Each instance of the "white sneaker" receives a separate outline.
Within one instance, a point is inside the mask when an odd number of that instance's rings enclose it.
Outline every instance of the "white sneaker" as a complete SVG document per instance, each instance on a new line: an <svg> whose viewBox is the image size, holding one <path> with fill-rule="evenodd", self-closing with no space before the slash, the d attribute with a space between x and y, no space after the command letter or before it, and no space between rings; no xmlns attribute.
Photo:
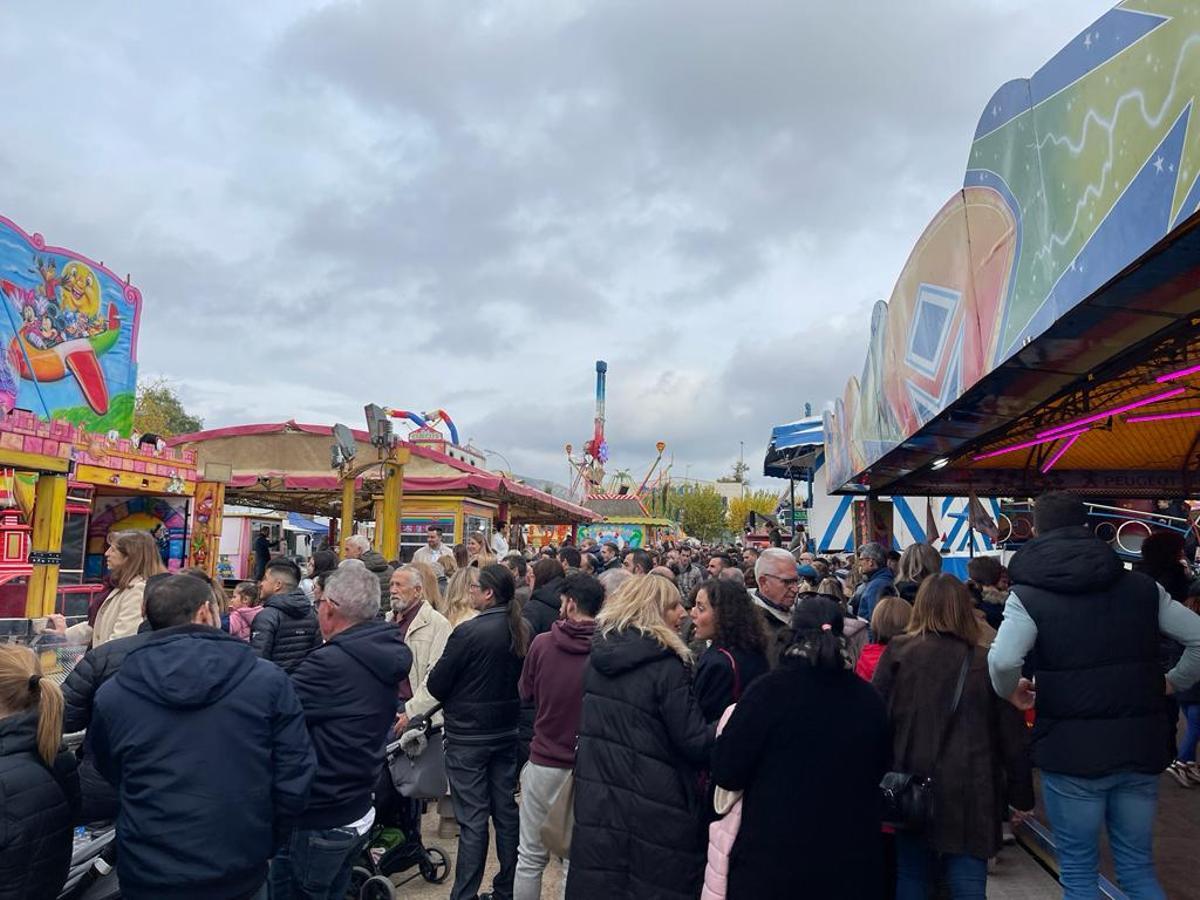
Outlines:
<svg viewBox="0 0 1200 900"><path fill-rule="evenodd" d="M1178 761L1174 761L1168 767L1166 771L1169 774L1179 783L1181 787L1188 788L1192 787L1193 783L1189 776L1189 772L1186 764Z"/></svg>
<svg viewBox="0 0 1200 900"><path fill-rule="evenodd" d="M1200 764L1193 762L1189 763L1183 763L1188 777L1194 784L1200 784Z"/></svg>

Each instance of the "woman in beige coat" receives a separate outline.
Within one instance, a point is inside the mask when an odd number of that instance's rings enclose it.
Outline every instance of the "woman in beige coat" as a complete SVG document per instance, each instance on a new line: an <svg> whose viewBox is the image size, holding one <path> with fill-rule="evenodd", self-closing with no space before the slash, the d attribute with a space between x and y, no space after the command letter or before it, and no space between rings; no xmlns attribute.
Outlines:
<svg viewBox="0 0 1200 900"><path fill-rule="evenodd" d="M149 533L138 531L115 532L111 537L105 558L114 583L114 588L105 599L97 612L94 626L83 622L64 629L65 621L61 616L54 617L55 630L63 631L72 642L96 647L111 640L135 634L143 619L143 597L146 581L149 577L166 571L161 560L157 544Z"/></svg>

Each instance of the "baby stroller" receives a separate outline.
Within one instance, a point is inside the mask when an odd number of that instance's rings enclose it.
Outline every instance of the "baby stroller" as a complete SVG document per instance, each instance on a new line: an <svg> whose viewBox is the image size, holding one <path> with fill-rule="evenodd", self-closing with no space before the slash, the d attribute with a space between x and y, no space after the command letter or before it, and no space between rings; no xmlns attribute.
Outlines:
<svg viewBox="0 0 1200 900"><path fill-rule="evenodd" d="M398 883L404 884L419 876L433 884L440 884L449 877L450 867L447 855L439 847L426 848L421 841L420 822L424 801L439 799L447 790L440 728L432 727L431 717L439 710L438 705L426 715L414 717L398 740L386 746L386 763L376 794L376 820L358 863L353 869L346 900L396 900L396 885L390 876L416 868L415 872Z"/></svg>
<svg viewBox="0 0 1200 900"><path fill-rule="evenodd" d="M110 822L87 826L81 826L76 829L70 866L67 879L59 894L60 900L115 900L120 897L120 890L115 871L115 828Z"/></svg>

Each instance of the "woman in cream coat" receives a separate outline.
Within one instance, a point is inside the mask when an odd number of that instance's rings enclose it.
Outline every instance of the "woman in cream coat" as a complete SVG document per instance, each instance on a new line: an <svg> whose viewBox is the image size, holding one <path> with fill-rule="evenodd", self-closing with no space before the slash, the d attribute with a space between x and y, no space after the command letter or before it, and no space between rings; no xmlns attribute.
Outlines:
<svg viewBox="0 0 1200 900"><path fill-rule="evenodd" d="M65 621L61 616L53 616L54 630L63 631L72 643L87 644L94 648L114 639L136 634L143 619L143 597L146 581L149 577L166 571L162 563L157 544L148 532L126 531L112 534L105 557L115 587L104 600L96 614L94 626L82 622L64 629Z"/></svg>

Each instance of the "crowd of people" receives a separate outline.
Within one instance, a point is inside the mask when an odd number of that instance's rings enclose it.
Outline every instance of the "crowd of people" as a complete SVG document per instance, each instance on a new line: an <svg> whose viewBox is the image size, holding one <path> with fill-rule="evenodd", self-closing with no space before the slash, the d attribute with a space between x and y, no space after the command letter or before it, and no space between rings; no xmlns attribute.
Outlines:
<svg viewBox="0 0 1200 900"><path fill-rule="evenodd" d="M452 900L539 898L550 856L563 855L565 898L926 898L940 886L957 900L981 900L1007 826L1033 813L1035 765L1058 848L1065 898L1096 897L1100 831L1108 829L1119 882L1132 897L1160 897L1150 843L1159 774L1167 770L1182 787L1200 783L1195 754L1200 734L1200 618L1183 544L1167 532L1148 541L1136 572L1090 532L1078 497L1051 492L1035 502L1036 534L1004 566L993 556L972 559L967 582L942 571L941 555L925 544L896 553L866 542L852 556L815 554L800 541L792 549L674 544L632 549L596 542L514 550L479 533L453 548L431 527L424 547L400 560L385 561L361 535L347 539L344 556L318 550L302 569L283 557L262 560L260 580L238 584L230 598L201 572L164 573L149 535L113 534L107 560L114 586L89 623L48 622L49 638L85 640L91 646L59 692L28 649L0 646L0 795L8 797L0 865L0 897L54 899L65 877L74 824L115 817L118 873L127 898L341 898L376 822L400 814L405 828L421 828L421 803L398 813L384 764L384 746L419 720L441 728L448 793L438 804L443 828L458 832ZM78 756L60 750L63 730L87 732ZM499 868L481 894L492 833ZM1188 729L1180 747L1173 744L1180 713Z"/></svg>

